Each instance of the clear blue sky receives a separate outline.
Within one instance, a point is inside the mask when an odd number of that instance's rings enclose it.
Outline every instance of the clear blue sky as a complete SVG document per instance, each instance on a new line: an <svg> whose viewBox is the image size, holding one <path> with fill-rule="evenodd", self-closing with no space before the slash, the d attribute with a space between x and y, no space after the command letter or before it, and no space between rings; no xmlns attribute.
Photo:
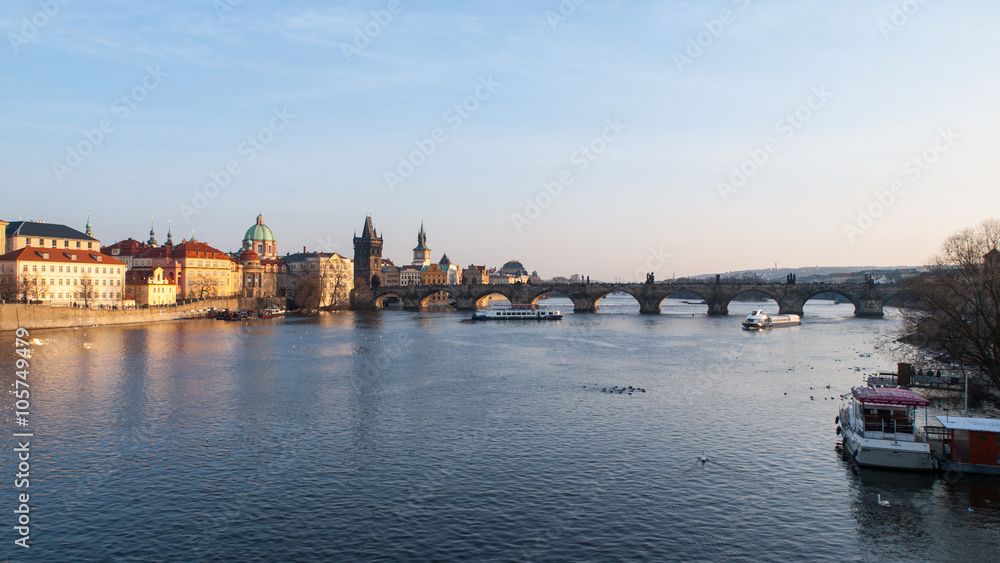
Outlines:
<svg viewBox="0 0 1000 563"><path fill-rule="evenodd" d="M546 277L582 272L596 279L629 278L652 267L660 277L773 266L922 264L947 235L1000 214L997 155L1000 144L1000 35L994 31L1000 8L995 2L881 1L806 2L745 0L633 2L565 1L463 2L359 1L336 7L309 1L52 2L46 15L43 2L7 3L0 24L7 38L0 54L2 219L42 219L82 227L90 209L96 234L107 244L129 236L145 239L153 216L162 242L169 219L177 239L192 235L224 250L235 249L260 210L278 238L280 252L321 248L352 256L351 238L370 209L390 259L408 263L422 219L435 260L445 251L455 263L498 265L514 257ZM227 186L200 203L194 195L230 164L237 167ZM731 183L734 166L751 172L741 186ZM859 219L859 207L879 216ZM66 147L88 152L77 160Z"/></svg>

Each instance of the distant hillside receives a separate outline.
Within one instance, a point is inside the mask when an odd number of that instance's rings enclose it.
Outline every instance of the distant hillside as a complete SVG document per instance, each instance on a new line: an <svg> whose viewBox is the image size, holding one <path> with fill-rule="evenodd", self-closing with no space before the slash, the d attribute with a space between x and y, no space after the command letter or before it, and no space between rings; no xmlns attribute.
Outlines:
<svg viewBox="0 0 1000 563"><path fill-rule="evenodd" d="M812 267L790 268L776 268L744 270L718 273L723 277L737 277L748 274L753 275L758 275L770 281L784 281L789 273L794 274L799 280L812 276L859 272L915 269L922 270L923 266L845 266L827 267L816 266ZM717 273L693 276L688 279L714 279Z"/></svg>

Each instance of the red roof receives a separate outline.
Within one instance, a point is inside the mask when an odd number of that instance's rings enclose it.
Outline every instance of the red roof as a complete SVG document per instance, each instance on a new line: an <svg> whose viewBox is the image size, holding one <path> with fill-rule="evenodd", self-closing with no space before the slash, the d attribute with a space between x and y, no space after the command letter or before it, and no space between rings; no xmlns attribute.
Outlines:
<svg viewBox="0 0 1000 563"><path fill-rule="evenodd" d="M853 388L852 392L855 399L862 403L910 406L929 406L930 402L926 399L912 390L886 387L864 387L862 388Z"/></svg>
<svg viewBox="0 0 1000 563"><path fill-rule="evenodd" d="M83 264L101 264L107 266L124 266L124 263L112 257L103 254L98 251L60 249L52 248L25 247L0 256L0 260L6 261L10 260L17 261L36 261Z"/></svg>
<svg viewBox="0 0 1000 563"><path fill-rule="evenodd" d="M115 256L114 250L119 250L117 255L126 256L136 256L151 246L131 238L129 238L108 246L104 246L101 251L104 255Z"/></svg>

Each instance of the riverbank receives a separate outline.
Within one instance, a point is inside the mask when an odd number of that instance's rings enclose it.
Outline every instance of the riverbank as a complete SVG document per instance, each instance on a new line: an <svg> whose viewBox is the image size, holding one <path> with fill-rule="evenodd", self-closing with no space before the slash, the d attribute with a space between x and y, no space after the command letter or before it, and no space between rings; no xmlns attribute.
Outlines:
<svg viewBox="0 0 1000 563"><path fill-rule="evenodd" d="M144 323L193 318L203 318L210 315L210 309L233 309L238 307L238 301L235 297L203 300L171 307L119 310L54 307L42 305L12 304L0 305L0 331L11 331L20 328L28 329L67 328L89 326L107 326Z"/></svg>

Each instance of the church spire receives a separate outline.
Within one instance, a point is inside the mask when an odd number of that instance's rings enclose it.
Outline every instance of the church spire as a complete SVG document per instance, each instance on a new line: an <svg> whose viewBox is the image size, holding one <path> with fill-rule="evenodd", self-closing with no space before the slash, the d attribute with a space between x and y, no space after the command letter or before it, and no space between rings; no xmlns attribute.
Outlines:
<svg viewBox="0 0 1000 563"><path fill-rule="evenodd" d="M172 247L173 245L171 227L171 223L168 219L168 232L166 241L166 245Z"/></svg>
<svg viewBox="0 0 1000 563"><path fill-rule="evenodd" d="M154 247L159 245L155 237L154 226L154 222L151 217L151 224L150 237L146 244Z"/></svg>
<svg viewBox="0 0 1000 563"><path fill-rule="evenodd" d="M88 210L88 217L86 225L86 229L85 234L88 236L93 237L93 235L90 218L90 213Z"/></svg>

